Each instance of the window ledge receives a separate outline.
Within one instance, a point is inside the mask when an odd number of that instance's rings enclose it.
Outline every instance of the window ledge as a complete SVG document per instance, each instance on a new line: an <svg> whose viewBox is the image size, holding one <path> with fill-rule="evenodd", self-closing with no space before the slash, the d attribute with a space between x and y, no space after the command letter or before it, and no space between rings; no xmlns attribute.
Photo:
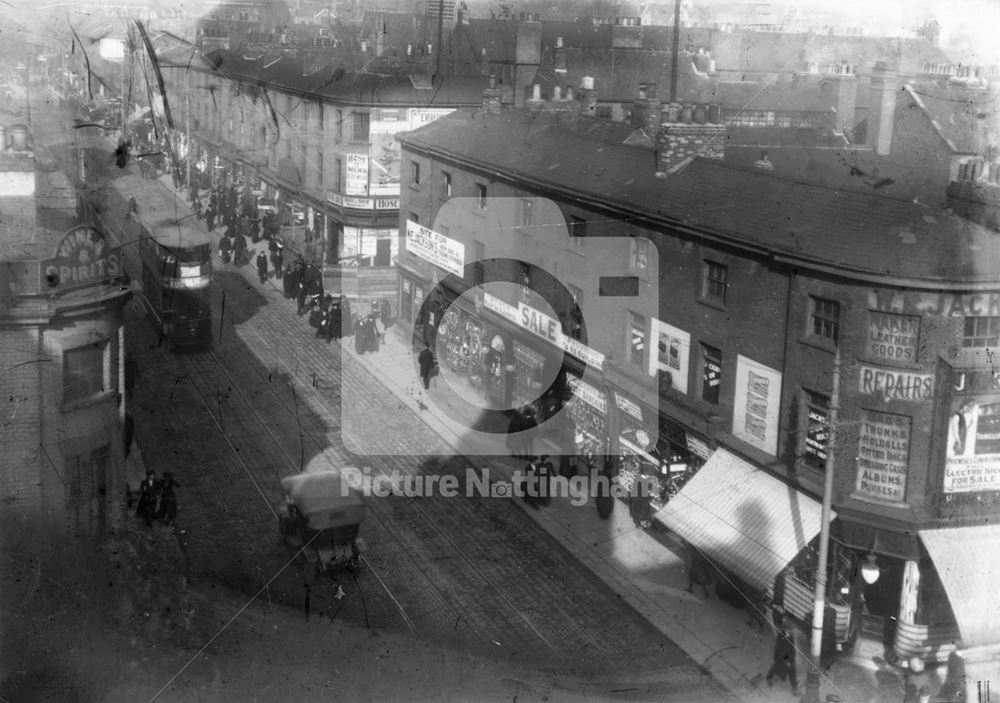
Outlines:
<svg viewBox="0 0 1000 703"><path fill-rule="evenodd" d="M103 391L85 398L76 399L71 401L65 401L61 404L60 409L63 413L71 412L100 404L115 396L117 392L115 389Z"/></svg>
<svg viewBox="0 0 1000 703"><path fill-rule="evenodd" d="M837 351L837 345L833 342L824 338L811 335L807 335L799 338L798 342L832 354Z"/></svg>
<svg viewBox="0 0 1000 703"><path fill-rule="evenodd" d="M713 298L709 298L702 296L697 296L696 302L719 311L725 312L727 309L725 303Z"/></svg>

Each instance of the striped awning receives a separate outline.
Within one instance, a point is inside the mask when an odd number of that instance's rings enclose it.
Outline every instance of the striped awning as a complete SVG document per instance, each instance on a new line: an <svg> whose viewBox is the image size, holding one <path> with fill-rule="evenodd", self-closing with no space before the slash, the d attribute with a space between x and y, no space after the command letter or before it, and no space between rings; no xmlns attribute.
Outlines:
<svg viewBox="0 0 1000 703"><path fill-rule="evenodd" d="M1000 643L1000 600L996 592L1000 569L1000 525L984 525L918 531L919 535L931 558L946 592L958 624L963 647L970 647Z"/></svg>
<svg viewBox="0 0 1000 703"><path fill-rule="evenodd" d="M702 552L715 563L732 572L756 588L764 591L774 579L820 531L822 516L821 504L774 477L723 449L717 449L708 461L674 498L657 513L655 518Z"/></svg>

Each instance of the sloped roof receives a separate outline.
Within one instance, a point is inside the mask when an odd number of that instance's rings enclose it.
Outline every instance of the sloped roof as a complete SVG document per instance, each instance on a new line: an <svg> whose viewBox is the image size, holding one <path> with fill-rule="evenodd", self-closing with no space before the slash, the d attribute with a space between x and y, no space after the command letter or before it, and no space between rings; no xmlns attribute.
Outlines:
<svg viewBox="0 0 1000 703"><path fill-rule="evenodd" d="M740 248L760 251L805 265L833 268L845 275L968 286L1000 283L1000 274L988 262L1000 261L1000 238L987 229L948 213L903 200L809 184L698 157L676 175L657 179L653 150L596 142L587 135L596 121L582 118L575 127L560 126L558 119L514 109L497 115L461 111L399 138L406 147L456 159L540 188L582 195L597 207L610 207L701 232L705 236Z"/></svg>
<svg viewBox="0 0 1000 703"><path fill-rule="evenodd" d="M1000 113L997 102L999 93L997 87L975 90L958 87L939 87L933 84L910 84L903 87L932 122L935 129L956 153L981 155L1000 146Z"/></svg>

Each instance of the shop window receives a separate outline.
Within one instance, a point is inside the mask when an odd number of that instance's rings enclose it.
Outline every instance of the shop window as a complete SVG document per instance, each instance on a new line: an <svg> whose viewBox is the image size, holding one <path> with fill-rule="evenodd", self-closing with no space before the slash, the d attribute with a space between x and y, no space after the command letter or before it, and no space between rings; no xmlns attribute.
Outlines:
<svg viewBox="0 0 1000 703"><path fill-rule="evenodd" d="M322 151L317 151L315 157L316 155L315 169L316 167L316 186L319 190L323 188L324 155Z"/></svg>
<svg viewBox="0 0 1000 703"><path fill-rule="evenodd" d="M352 140L358 142L368 142L370 133L370 117L369 113L362 111L355 111L353 114L353 131Z"/></svg>
<svg viewBox="0 0 1000 703"><path fill-rule="evenodd" d="M344 112L342 109L337 109L335 115L335 136L337 144L343 140L343 134Z"/></svg>
<svg viewBox="0 0 1000 703"><path fill-rule="evenodd" d="M648 266L648 251L649 241L644 238L633 238L630 238L630 269L645 271Z"/></svg>
<svg viewBox="0 0 1000 703"><path fill-rule="evenodd" d="M477 205L480 210L486 210L487 186L482 184L476 184L476 189Z"/></svg>
<svg viewBox="0 0 1000 703"><path fill-rule="evenodd" d="M806 462L809 466L821 470L825 469L827 458L830 428L830 399L826 396L805 390L805 439L804 454Z"/></svg>
<svg viewBox="0 0 1000 703"><path fill-rule="evenodd" d="M342 185L343 163L341 159L337 158L335 161L335 167L333 189L338 194L342 192Z"/></svg>
<svg viewBox="0 0 1000 703"><path fill-rule="evenodd" d="M66 486L66 495L67 511L74 534L78 536L99 535L104 531L106 519L106 503L108 472L110 457L110 446L106 445L98 449L67 458L64 467L64 479Z"/></svg>
<svg viewBox="0 0 1000 703"><path fill-rule="evenodd" d="M967 317L964 322L962 346L966 348L982 348L986 347L995 348L1000 340L1000 317Z"/></svg>
<svg viewBox="0 0 1000 703"><path fill-rule="evenodd" d="M706 345L702 345L702 400L715 405L719 404L722 370L722 354L720 349Z"/></svg>
<svg viewBox="0 0 1000 703"><path fill-rule="evenodd" d="M419 219L418 214L414 212L410 212L409 215L409 220L413 222L415 224L419 224Z"/></svg>
<svg viewBox="0 0 1000 703"><path fill-rule="evenodd" d="M451 197L452 193L452 177L451 173L447 172L442 172L442 193L443 197Z"/></svg>
<svg viewBox="0 0 1000 703"><path fill-rule="evenodd" d="M728 266L713 261L705 260L703 267L703 274L702 297L707 300L724 305L726 302L726 297L728 285Z"/></svg>
<svg viewBox="0 0 1000 703"><path fill-rule="evenodd" d="M104 360L106 345L102 344L97 345L91 344L81 347L64 351L63 358L64 362L63 375L63 401L68 403L88 398L105 391Z"/></svg>
<svg viewBox="0 0 1000 703"><path fill-rule="evenodd" d="M321 135L324 131L325 113L325 108L323 103L319 102L316 106L318 118L318 130Z"/></svg>
<svg viewBox="0 0 1000 703"><path fill-rule="evenodd" d="M646 341L646 331L645 318L642 316L629 311L629 321L628 360L634 366L644 368Z"/></svg>
<svg viewBox="0 0 1000 703"><path fill-rule="evenodd" d="M810 331L811 335L834 343L838 342L839 328L839 320L840 306L838 302L810 295L811 308Z"/></svg>
<svg viewBox="0 0 1000 703"><path fill-rule="evenodd" d="M421 176L420 169L420 164L414 160L411 164L411 180L414 185L419 185Z"/></svg>

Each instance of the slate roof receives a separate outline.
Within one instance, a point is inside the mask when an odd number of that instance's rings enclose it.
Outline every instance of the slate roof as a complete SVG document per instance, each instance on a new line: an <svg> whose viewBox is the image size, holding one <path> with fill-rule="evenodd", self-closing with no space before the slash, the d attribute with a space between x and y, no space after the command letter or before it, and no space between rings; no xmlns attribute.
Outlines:
<svg viewBox="0 0 1000 703"><path fill-rule="evenodd" d="M510 177L530 187L571 193L599 207L616 208L660 222L697 230L709 239L795 261L798 266L832 269L839 275L940 286L1000 285L1000 272L992 262L1000 261L1000 237L987 229L946 212L905 200L811 185L698 157L678 174L657 179L653 150L607 143L608 128L597 120L581 119L576 126L561 126L556 118L514 110L496 115L460 111L400 138L404 146Z"/></svg>
<svg viewBox="0 0 1000 703"><path fill-rule="evenodd" d="M998 99L1000 92L996 86L987 89L977 90L955 87L940 88L930 84L911 84L905 86L907 92L932 122L939 135L948 141L950 146L958 154L984 154L992 146L993 150L1000 146L1000 112L998 108Z"/></svg>
<svg viewBox="0 0 1000 703"><path fill-rule="evenodd" d="M487 85L487 78L479 76L443 76L432 86L420 87L421 81L412 79L409 75L397 74L390 75L364 72L351 72L341 75L330 65L303 76L304 61L290 56L265 54L257 58L240 53L220 50L210 55L218 73L224 78L241 80L253 84L261 83L301 95L317 95L332 101L358 105L369 105L385 107L402 106L469 106L481 104L483 90Z"/></svg>

